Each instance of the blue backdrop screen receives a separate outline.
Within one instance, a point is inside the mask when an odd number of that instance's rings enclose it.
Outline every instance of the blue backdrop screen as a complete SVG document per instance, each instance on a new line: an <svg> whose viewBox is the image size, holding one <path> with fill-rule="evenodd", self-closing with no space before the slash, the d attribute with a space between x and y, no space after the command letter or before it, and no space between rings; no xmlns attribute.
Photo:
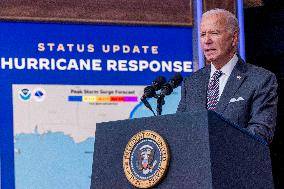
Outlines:
<svg viewBox="0 0 284 189"><path fill-rule="evenodd" d="M192 28L122 26L102 25L92 25L0 22L0 85L1 97L0 121L1 178L2 188L89 188L95 139L95 124L98 122L147 116L152 116L150 112L141 105L139 98L143 93L143 88L160 75L170 78L178 72L188 76L193 71L192 56ZM164 113L174 113L180 97L180 91L178 87L171 96L167 97ZM151 105L155 106L155 100L150 100Z"/></svg>

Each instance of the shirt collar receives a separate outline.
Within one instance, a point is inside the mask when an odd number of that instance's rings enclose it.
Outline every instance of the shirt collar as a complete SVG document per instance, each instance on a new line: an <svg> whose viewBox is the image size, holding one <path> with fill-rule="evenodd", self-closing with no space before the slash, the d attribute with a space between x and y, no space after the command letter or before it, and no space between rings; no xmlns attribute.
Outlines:
<svg viewBox="0 0 284 189"><path fill-rule="evenodd" d="M238 58L236 54L235 53L231 60L220 69L223 73L224 75L229 76L230 76L231 73L235 65L237 64ZM216 70L217 72L217 70L213 64L211 64L211 68L210 79Z"/></svg>

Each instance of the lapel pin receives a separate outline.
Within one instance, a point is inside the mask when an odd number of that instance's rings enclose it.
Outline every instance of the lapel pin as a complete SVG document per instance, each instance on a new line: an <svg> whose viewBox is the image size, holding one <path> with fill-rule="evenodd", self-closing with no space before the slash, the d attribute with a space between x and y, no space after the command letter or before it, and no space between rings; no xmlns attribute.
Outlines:
<svg viewBox="0 0 284 189"><path fill-rule="evenodd" d="M238 78L240 81L241 77L242 76L237 76L237 80Z"/></svg>

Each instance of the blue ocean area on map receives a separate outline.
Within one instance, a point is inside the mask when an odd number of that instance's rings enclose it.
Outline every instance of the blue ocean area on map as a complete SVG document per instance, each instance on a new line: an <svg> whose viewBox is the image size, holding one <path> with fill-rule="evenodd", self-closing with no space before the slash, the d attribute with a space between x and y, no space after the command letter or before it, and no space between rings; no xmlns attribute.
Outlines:
<svg viewBox="0 0 284 189"><path fill-rule="evenodd" d="M19 189L57 189L66 188L71 189L86 188L90 187L93 153L95 138L90 138L80 143L75 143L73 139L62 132L48 132L45 134L40 134L36 133L28 134L20 134L16 136L15 149L15 169L16 167L15 176L16 188Z"/></svg>

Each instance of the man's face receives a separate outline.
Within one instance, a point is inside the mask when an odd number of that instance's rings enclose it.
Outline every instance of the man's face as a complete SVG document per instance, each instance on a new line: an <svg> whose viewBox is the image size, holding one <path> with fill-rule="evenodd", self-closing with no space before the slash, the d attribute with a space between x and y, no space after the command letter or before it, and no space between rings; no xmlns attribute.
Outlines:
<svg viewBox="0 0 284 189"><path fill-rule="evenodd" d="M223 66L225 64L231 59L235 52L235 50L237 43L238 37L237 32L232 32L228 30L227 23L225 18L224 15L220 14L216 15L212 15L208 15L202 18L200 31L201 33L201 46L204 51L204 54L207 60L215 65L219 65Z"/></svg>

